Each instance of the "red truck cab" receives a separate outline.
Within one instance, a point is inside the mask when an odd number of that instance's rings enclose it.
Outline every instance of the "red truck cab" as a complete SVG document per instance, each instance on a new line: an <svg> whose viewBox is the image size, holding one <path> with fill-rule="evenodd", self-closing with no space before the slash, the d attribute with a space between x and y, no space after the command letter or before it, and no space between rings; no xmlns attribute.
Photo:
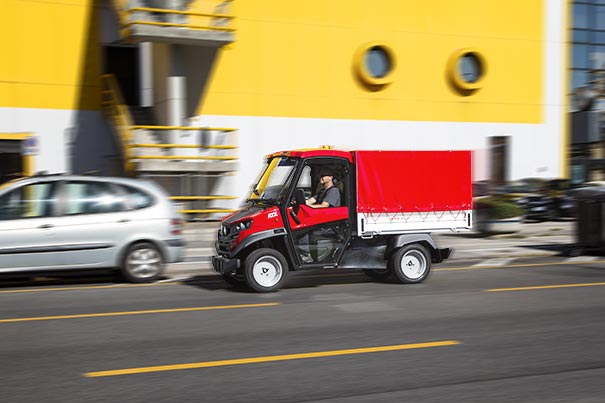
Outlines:
<svg viewBox="0 0 605 403"><path fill-rule="evenodd" d="M438 248L429 231L470 229L471 203L470 151L343 151L328 149L312 149L279 152L267 156L267 165L248 198L246 207L224 218L219 229L216 245L217 255L213 257L213 267L230 284L246 285L258 292L276 291L283 285L289 270L314 269L361 269L372 278L385 278L394 274L402 283L420 283L430 274L431 264L440 262L449 256L451 250ZM338 205L321 208L307 205L305 201L322 190L322 180L318 173L327 167L332 174L332 182L340 194ZM430 183L420 183L424 180L434 181Z"/></svg>

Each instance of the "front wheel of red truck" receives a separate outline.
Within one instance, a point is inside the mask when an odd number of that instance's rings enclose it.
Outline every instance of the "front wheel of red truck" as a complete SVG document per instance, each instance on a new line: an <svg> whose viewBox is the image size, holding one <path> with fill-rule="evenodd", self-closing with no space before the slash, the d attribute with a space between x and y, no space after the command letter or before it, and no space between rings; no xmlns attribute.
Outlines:
<svg viewBox="0 0 605 403"><path fill-rule="evenodd" d="M244 275L249 287L258 292L271 292L279 290L284 283L288 272L288 268L286 260L282 254L275 250L267 248L261 248L253 252L246 258L244 266Z"/></svg>
<svg viewBox="0 0 605 403"><path fill-rule="evenodd" d="M423 245L417 244L411 244L400 248L392 255L392 263L393 271L399 281L403 283L419 283L425 280L429 275L431 267L431 258L429 253Z"/></svg>

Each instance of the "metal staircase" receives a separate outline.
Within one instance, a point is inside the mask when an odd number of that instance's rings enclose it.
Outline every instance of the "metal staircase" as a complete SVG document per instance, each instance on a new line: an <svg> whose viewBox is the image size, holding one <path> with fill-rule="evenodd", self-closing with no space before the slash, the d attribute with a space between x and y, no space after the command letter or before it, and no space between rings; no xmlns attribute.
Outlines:
<svg viewBox="0 0 605 403"><path fill-rule="evenodd" d="M238 169L237 146L237 130L233 128L220 128L185 126L181 124L194 114L202 94L179 94L175 97L171 85L175 88L205 88L197 82L190 86L188 80L196 80L199 74L186 77L159 76L157 72L153 82L165 83L152 98L147 105L126 105L116 78L110 74L103 75L103 103L106 116L112 122L121 150L125 174L152 179L164 187L180 207L180 211L191 218L204 219L216 219L222 214L234 211L220 204L237 197L217 193L222 181ZM183 54L187 52L208 55L205 64L212 66L221 48L234 41L233 16L227 13L233 1L200 0L196 2L196 11L144 7L144 3L130 0L111 0L120 28L121 40L127 44L145 42L148 48L168 56L167 66L180 66L188 60ZM187 111L176 117L171 115L174 110ZM169 101L181 103L168 105ZM172 45L177 45L178 49L173 50Z"/></svg>

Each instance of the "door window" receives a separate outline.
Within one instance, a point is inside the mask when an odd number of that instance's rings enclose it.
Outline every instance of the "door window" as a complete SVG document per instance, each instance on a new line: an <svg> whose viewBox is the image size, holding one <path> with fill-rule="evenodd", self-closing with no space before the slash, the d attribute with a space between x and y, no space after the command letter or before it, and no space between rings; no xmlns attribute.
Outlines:
<svg viewBox="0 0 605 403"><path fill-rule="evenodd" d="M120 185L120 188L126 193L126 197L129 205L131 209L136 210L146 208L152 206L154 203L154 198L147 193L141 190L128 186Z"/></svg>
<svg viewBox="0 0 605 403"><path fill-rule="evenodd" d="M65 192L66 202L64 205L64 215L93 214L117 212L125 210L124 200L121 195L116 194L109 183L79 181L77 182L67 182L65 185Z"/></svg>
<svg viewBox="0 0 605 403"><path fill-rule="evenodd" d="M346 197L346 191L345 186L346 182L346 169L344 164L339 162L335 163L331 160L329 164L322 160L307 162L302 171L296 187L304 190L305 196L307 198L318 196L325 187L321 182L322 171L327 170L331 173L333 186L337 188L340 196L338 206L333 207L340 207L348 205L348 197Z"/></svg>
<svg viewBox="0 0 605 403"><path fill-rule="evenodd" d="M0 220L5 220L29 218L36 218L52 216L55 203L55 192L54 194L55 183L47 182L43 183L37 183L26 185L4 195L0 199Z"/></svg>

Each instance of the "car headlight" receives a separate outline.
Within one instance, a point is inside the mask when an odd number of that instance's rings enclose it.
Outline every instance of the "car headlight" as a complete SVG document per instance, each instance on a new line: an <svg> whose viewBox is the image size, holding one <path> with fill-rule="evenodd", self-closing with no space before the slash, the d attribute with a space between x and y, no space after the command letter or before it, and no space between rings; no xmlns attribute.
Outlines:
<svg viewBox="0 0 605 403"><path fill-rule="evenodd" d="M252 220L246 220L248 221L243 221L239 223L234 226L235 233L238 233L246 229L249 229L252 224Z"/></svg>

